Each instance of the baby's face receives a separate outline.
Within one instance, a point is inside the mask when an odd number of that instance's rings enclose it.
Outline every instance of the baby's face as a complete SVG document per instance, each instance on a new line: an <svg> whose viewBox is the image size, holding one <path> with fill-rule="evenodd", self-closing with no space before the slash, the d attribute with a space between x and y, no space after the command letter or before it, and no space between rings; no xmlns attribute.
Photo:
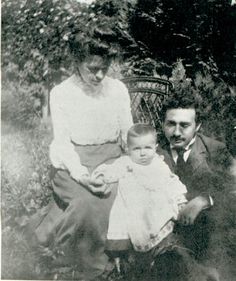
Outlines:
<svg viewBox="0 0 236 281"><path fill-rule="evenodd" d="M152 161L155 155L156 151L156 142L155 138L152 134L136 137L130 137L128 147L128 153L132 161L138 164L143 165L149 165Z"/></svg>

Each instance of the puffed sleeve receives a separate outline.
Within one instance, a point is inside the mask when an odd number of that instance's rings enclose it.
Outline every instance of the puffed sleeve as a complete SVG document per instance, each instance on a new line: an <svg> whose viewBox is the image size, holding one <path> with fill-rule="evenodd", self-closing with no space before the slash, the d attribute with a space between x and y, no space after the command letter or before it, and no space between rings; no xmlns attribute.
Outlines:
<svg viewBox="0 0 236 281"><path fill-rule="evenodd" d="M169 167L164 161L161 157L162 156L157 155L157 157L159 160L159 168L161 172L162 177L165 178L166 185L166 189L169 196L171 198L178 204L181 204L187 202L186 197L187 190L185 185L180 181L179 177L172 172Z"/></svg>
<svg viewBox="0 0 236 281"><path fill-rule="evenodd" d="M108 183L111 183L116 182L125 175L127 171L127 167L130 161L129 160L127 156L124 156L117 159L111 164L103 164L97 167L93 172L92 177L97 177L97 175L101 174L105 177L105 181Z"/></svg>
<svg viewBox="0 0 236 281"><path fill-rule="evenodd" d="M169 183L171 188L172 186L172 189L168 191L170 195L177 204L182 204L187 202L186 196L187 192L186 186L182 183L178 177L179 176L177 176L171 172L170 173Z"/></svg>
<svg viewBox="0 0 236 281"><path fill-rule="evenodd" d="M121 133L121 138L124 143L128 142L127 141L127 134L128 130L133 124L133 120L131 112L131 104L130 97L128 91L128 90L125 85L121 82L119 80L119 87L120 93L119 98L120 100L119 105L120 103L119 113L119 122Z"/></svg>
<svg viewBox="0 0 236 281"><path fill-rule="evenodd" d="M84 174L88 174L88 171L86 167L81 165L79 156L74 149L74 145L71 142L68 121L64 105L65 105L64 96L65 96L56 85L52 90L50 94L50 108L53 127L54 138L50 146L50 157L52 164L55 168L65 169L69 171L69 172L73 178L77 179Z"/></svg>

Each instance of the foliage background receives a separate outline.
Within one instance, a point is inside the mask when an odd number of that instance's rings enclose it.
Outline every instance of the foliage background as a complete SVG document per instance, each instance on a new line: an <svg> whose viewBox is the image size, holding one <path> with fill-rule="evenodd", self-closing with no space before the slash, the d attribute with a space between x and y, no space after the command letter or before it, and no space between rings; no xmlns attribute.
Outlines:
<svg viewBox="0 0 236 281"><path fill-rule="evenodd" d="M89 6L74 0L2 0L2 170L2 251L4 258L2 262L2 279L39 279L45 276L52 276L48 267L38 261L33 254L28 252L27 243L23 242L22 229L32 215L46 204L50 197L48 146L52 138L52 133L48 105L48 94L51 88L73 72L73 64L69 51L69 42L76 32L85 32L89 25L108 18L115 23L118 41L121 47L120 59L111 67L110 74L119 78L137 75L148 75L169 79L175 84L190 84L201 97L204 110L206 116L203 128L205 133L226 142L231 152L236 155L235 141L236 107L236 6L231 6L230 1L222 0L135 0L96 0ZM59 278L57 273L53 272L55 279Z"/></svg>

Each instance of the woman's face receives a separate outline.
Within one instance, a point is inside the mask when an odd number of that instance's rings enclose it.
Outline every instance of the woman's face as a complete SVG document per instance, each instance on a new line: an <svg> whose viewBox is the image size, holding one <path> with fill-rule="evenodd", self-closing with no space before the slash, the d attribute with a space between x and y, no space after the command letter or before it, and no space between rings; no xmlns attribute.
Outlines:
<svg viewBox="0 0 236 281"><path fill-rule="evenodd" d="M111 63L111 59L105 59L100 56L96 55L92 55L81 63L78 63L77 68L83 80L87 85L92 86L98 86L105 76L108 70Z"/></svg>

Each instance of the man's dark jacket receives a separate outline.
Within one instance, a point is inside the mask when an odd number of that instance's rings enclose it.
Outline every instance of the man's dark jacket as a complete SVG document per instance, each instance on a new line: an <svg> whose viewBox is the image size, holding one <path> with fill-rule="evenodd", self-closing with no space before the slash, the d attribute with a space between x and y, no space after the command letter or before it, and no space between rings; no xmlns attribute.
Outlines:
<svg viewBox="0 0 236 281"><path fill-rule="evenodd" d="M231 166L233 162L233 158L229 152L224 144L218 141L200 134L198 134L193 145L189 156L187 160L183 178L181 179L186 186L188 191L188 199L190 200L197 196L202 195L210 195L214 200L218 201L221 194L225 189L226 174L228 176ZM164 160L169 166L172 171L175 172L175 164L171 155L169 143L165 140L162 144L158 145L157 149L157 153L164 156Z"/></svg>
<svg viewBox="0 0 236 281"><path fill-rule="evenodd" d="M190 200L201 195L208 197L210 194L215 204L201 213L196 220L194 226L185 227L180 226L176 228L182 233L186 246L195 252L197 258L205 257L209 247L209 243L213 232L219 232L219 226L225 229L225 220L235 212L235 199L231 195L235 190L235 180L229 173L233 162L233 158L224 144L211 138L198 134L192 147L184 169L184 176L182 176L181 181L187 186L187 199ZM166 140L157 146L157 153L164 156L165 161L174 173L176 169L171 153L169 144ZM230 205L233 210L229 209Z"/></svg>

